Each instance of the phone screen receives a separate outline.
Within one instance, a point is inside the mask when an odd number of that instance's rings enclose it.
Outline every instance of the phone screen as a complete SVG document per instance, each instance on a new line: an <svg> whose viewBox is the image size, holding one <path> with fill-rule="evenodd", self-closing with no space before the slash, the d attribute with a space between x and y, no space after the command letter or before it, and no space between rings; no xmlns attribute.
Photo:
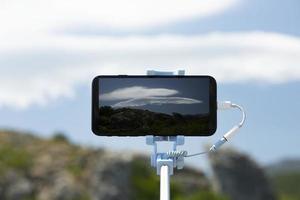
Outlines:
<svg viewBox="0 0 300 200"><path fill-rule="evenodd" d="M97 76L93 82L92 129L95 134L107 136L133 136L154 135L167 136L176 135L205 136L212 135L216 129L216 82L212 77L208 76Z"/></svg>

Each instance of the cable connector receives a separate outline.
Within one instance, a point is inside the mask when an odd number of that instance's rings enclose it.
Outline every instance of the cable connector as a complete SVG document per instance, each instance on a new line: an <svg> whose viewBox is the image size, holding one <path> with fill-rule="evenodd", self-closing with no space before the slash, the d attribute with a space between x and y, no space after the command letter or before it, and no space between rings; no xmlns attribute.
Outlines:
<svg viewBox="0 0 300 200"><path fill-rule="evenodd" d="M221 101L223 102L218 102L218 110L226 110L232 108L232 104L231 101Z"/></svg>
<svg viewBox="0 0 300 200"><path fill-rule="evenodd" d="M240 128L240 126L236 126L238 125L235 126L231 129L223 136L227 141L233 137L233 134L234 136L236 132L237 134L237 132Z"/></svg>
<svg viewBox="0 0 300 200"><path fill-rule="evenodd" d="M209 151L212 151L213 152L220 148L221 146L227 142L227 140L224 136L219 140L214 144L214 145L210 147Z"/></svg>
<svg viewBox="0 0 300 200"><path fill-rule="evenodd" d="M229 141L229 139L231 139L236 132L237 134L237 132L240 128L239 126L235 126L231 129L220 139L211 147L209 151L215 151L219 149L222 145Z"/></svg>
<svg viewBox="0 0 300 200"><path fill-rule="evenodd" d="M245 121L246 116L243 107L236 104L234 104L229 101L225 101L223 102L218 103L218 109L220 110L224 110L232 108L238 108L242 113L242 118L241 122L237 125L235 126L231 129L220 139L211 147L209 151L215 151L221 147L224 144L232 138L238 131L243 125Z"/></svg>

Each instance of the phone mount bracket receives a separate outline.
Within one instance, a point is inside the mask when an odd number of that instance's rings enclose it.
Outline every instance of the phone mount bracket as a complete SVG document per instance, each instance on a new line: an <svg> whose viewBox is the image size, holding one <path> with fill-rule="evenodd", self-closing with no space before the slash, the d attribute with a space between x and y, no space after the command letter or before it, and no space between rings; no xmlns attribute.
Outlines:
<svg viewBox="0 0 300 200"><path fill-rule="evenodd" d="M163 165L168 167L168 176L173 175L173 168L182 169L183 169L184 165L184 158L182 157L171 157L166 153L158 153L157 146L159 141L160 142L171 142L173 143L173 147L172 151L175 152L177 151L177 146L181 145L185 145L184 144L185 141L184 136L180 135L176 136L156 136L148 135L150 136L146 136L146 144L148 145L152 145L154 149L154 151L152 155L151 156L151 166L156 168L157 170L157 175L161 175L161 170ZM177 74L173 72L158 71L152 70L148 70L147 73L148 76L154 75L158 76L169 75L178 75L182 76L186 75L184 70L178 70Z"/></svg>
<svg viewBox="0 0 300 200"><path fill-rule="evenodd" d="M160 142L173 142L173 147L172 151L176 151L178 145L184 145L184 136L146 136L146 144L149 145L153 145L154 147L154 151L152 155L151 156L151 165L152 167L156 167L157 171L157 175L160 175L160 170L163 165L165 165L169 167L169 175L173 175L173 168L182 169L183 169L184 165L184 159L183 157L175 158L171 158L166 154L168 153L158 153L157 150L157 143Z"/></svg>

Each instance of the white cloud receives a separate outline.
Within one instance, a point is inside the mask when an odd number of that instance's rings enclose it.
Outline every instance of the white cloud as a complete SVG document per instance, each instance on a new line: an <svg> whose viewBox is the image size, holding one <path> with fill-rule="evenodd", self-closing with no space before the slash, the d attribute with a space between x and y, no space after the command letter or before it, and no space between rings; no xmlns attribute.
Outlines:
<svg viewBox="0 0 300 200"><path fill-rule="evenodd" d="M82 84L90 84L91 79L98 74L144 74L147 69L167 70L186 69L187 74L209 74L215 77L219 83L250 81L259 81L271 83L279 83L300 80L300 38L282 34L259 32L241 32L239 33L212 33L195 36L179 36L171 35L149 36L113 37L103 36L94 37L48 36L12 43L2 40L0 48L0 106L6 106L18 108L25 108L31 105L46 104L60 97L69 97L75 94L75 87Z"/></svg>
<svg viewBox="0 0 300 200"><path fill-rule="evenodd" d="M181 97L147 97L143 98L135 98L124 101L119 102L111 106L114 107L136 107L148 105L153 105L172 104L193 104L202 103L202 101L196 99Z"/></svg>
<svg viewBox="0 0 300 200"><path fill-rule="evenodd" d="M174 23L196 17L206 17L219 14L237 5L240 0L166 0L162 1L158 0L131 0L127 1L117 0L106 1L102 0L69 1L53 0L1 0L0 8L0 107L5 106L17 108L26 108L32 105L46 105L58 98L65 97L73 97L76 93L76 87L85 84L89 84L92 78L98 74L144 74L147 69L172 70L179 68L186 69L187 74L209 74L215 76L218 82L236 82L254 80L272 83L279 83L300 80L300 38L282 34L258 32L212 33L195 36L181 36L171 35L119 37L107 36L83 37L60 34L56 31L81 25L89 25L103 28L108 27L115 29L141 29L157 27L167 23Z"/></svg>
<svg viewBox="0 0 300 200"><path fill-rule="evenodd" d="M95 27L110 27L119 29L130 28L147 28L197 17L205 17L221 13L237 4L239 0L162 0L125 0L71 0L25 0L2 0L0 3L0 21L1 33L13 34L17 37L24 34L28 36L34 33L48 32L63 28L67 26L82 25L89 25Z"/></svg>
<svg viewBox="0 0 300 200"><path fill-rule="evenodd" d="M129 87L117 89L112 91L112 92L101 94L99 98L101 100L120 100L136 98L143 98L157 96L168 96L173 95L178 93L178 91L176 90L164 88L150 88L139 86L131 86L133 87Z"/></svg>
<svg viewBox="0 0 300 200"><path fill-rule="evenodd" d="M99 100L109 101L114 100L125 100L119 102L112 105L112 107L133 107L142 106L150 104L158 105L167 104L190 104L201 103L202 101L190 98L181 97L177 97L171 96L179 93L177 90L165 88L151 88L140 86L131 86L133 87L120 88L112 91L108 93L100 94Z"/></svg>

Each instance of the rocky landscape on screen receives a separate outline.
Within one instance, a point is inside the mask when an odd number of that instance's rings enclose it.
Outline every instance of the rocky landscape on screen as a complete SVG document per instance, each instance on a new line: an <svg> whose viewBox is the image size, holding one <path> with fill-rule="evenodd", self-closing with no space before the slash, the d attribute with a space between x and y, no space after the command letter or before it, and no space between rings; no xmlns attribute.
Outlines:
<svg viewBox="0 0 300 200"><path fill-rule="evenodd" d="M98 127L100 131L104 133L129 135L136 134L168 134L173 133L180 134L184 133L189 134L198 134L204 132L208 132L209 128L209 114L189 114L171 113L173 114L162 113L146 110L127 107L119 108L115 108L108 106L101 106L99 112L99 118Z"/></svg>

